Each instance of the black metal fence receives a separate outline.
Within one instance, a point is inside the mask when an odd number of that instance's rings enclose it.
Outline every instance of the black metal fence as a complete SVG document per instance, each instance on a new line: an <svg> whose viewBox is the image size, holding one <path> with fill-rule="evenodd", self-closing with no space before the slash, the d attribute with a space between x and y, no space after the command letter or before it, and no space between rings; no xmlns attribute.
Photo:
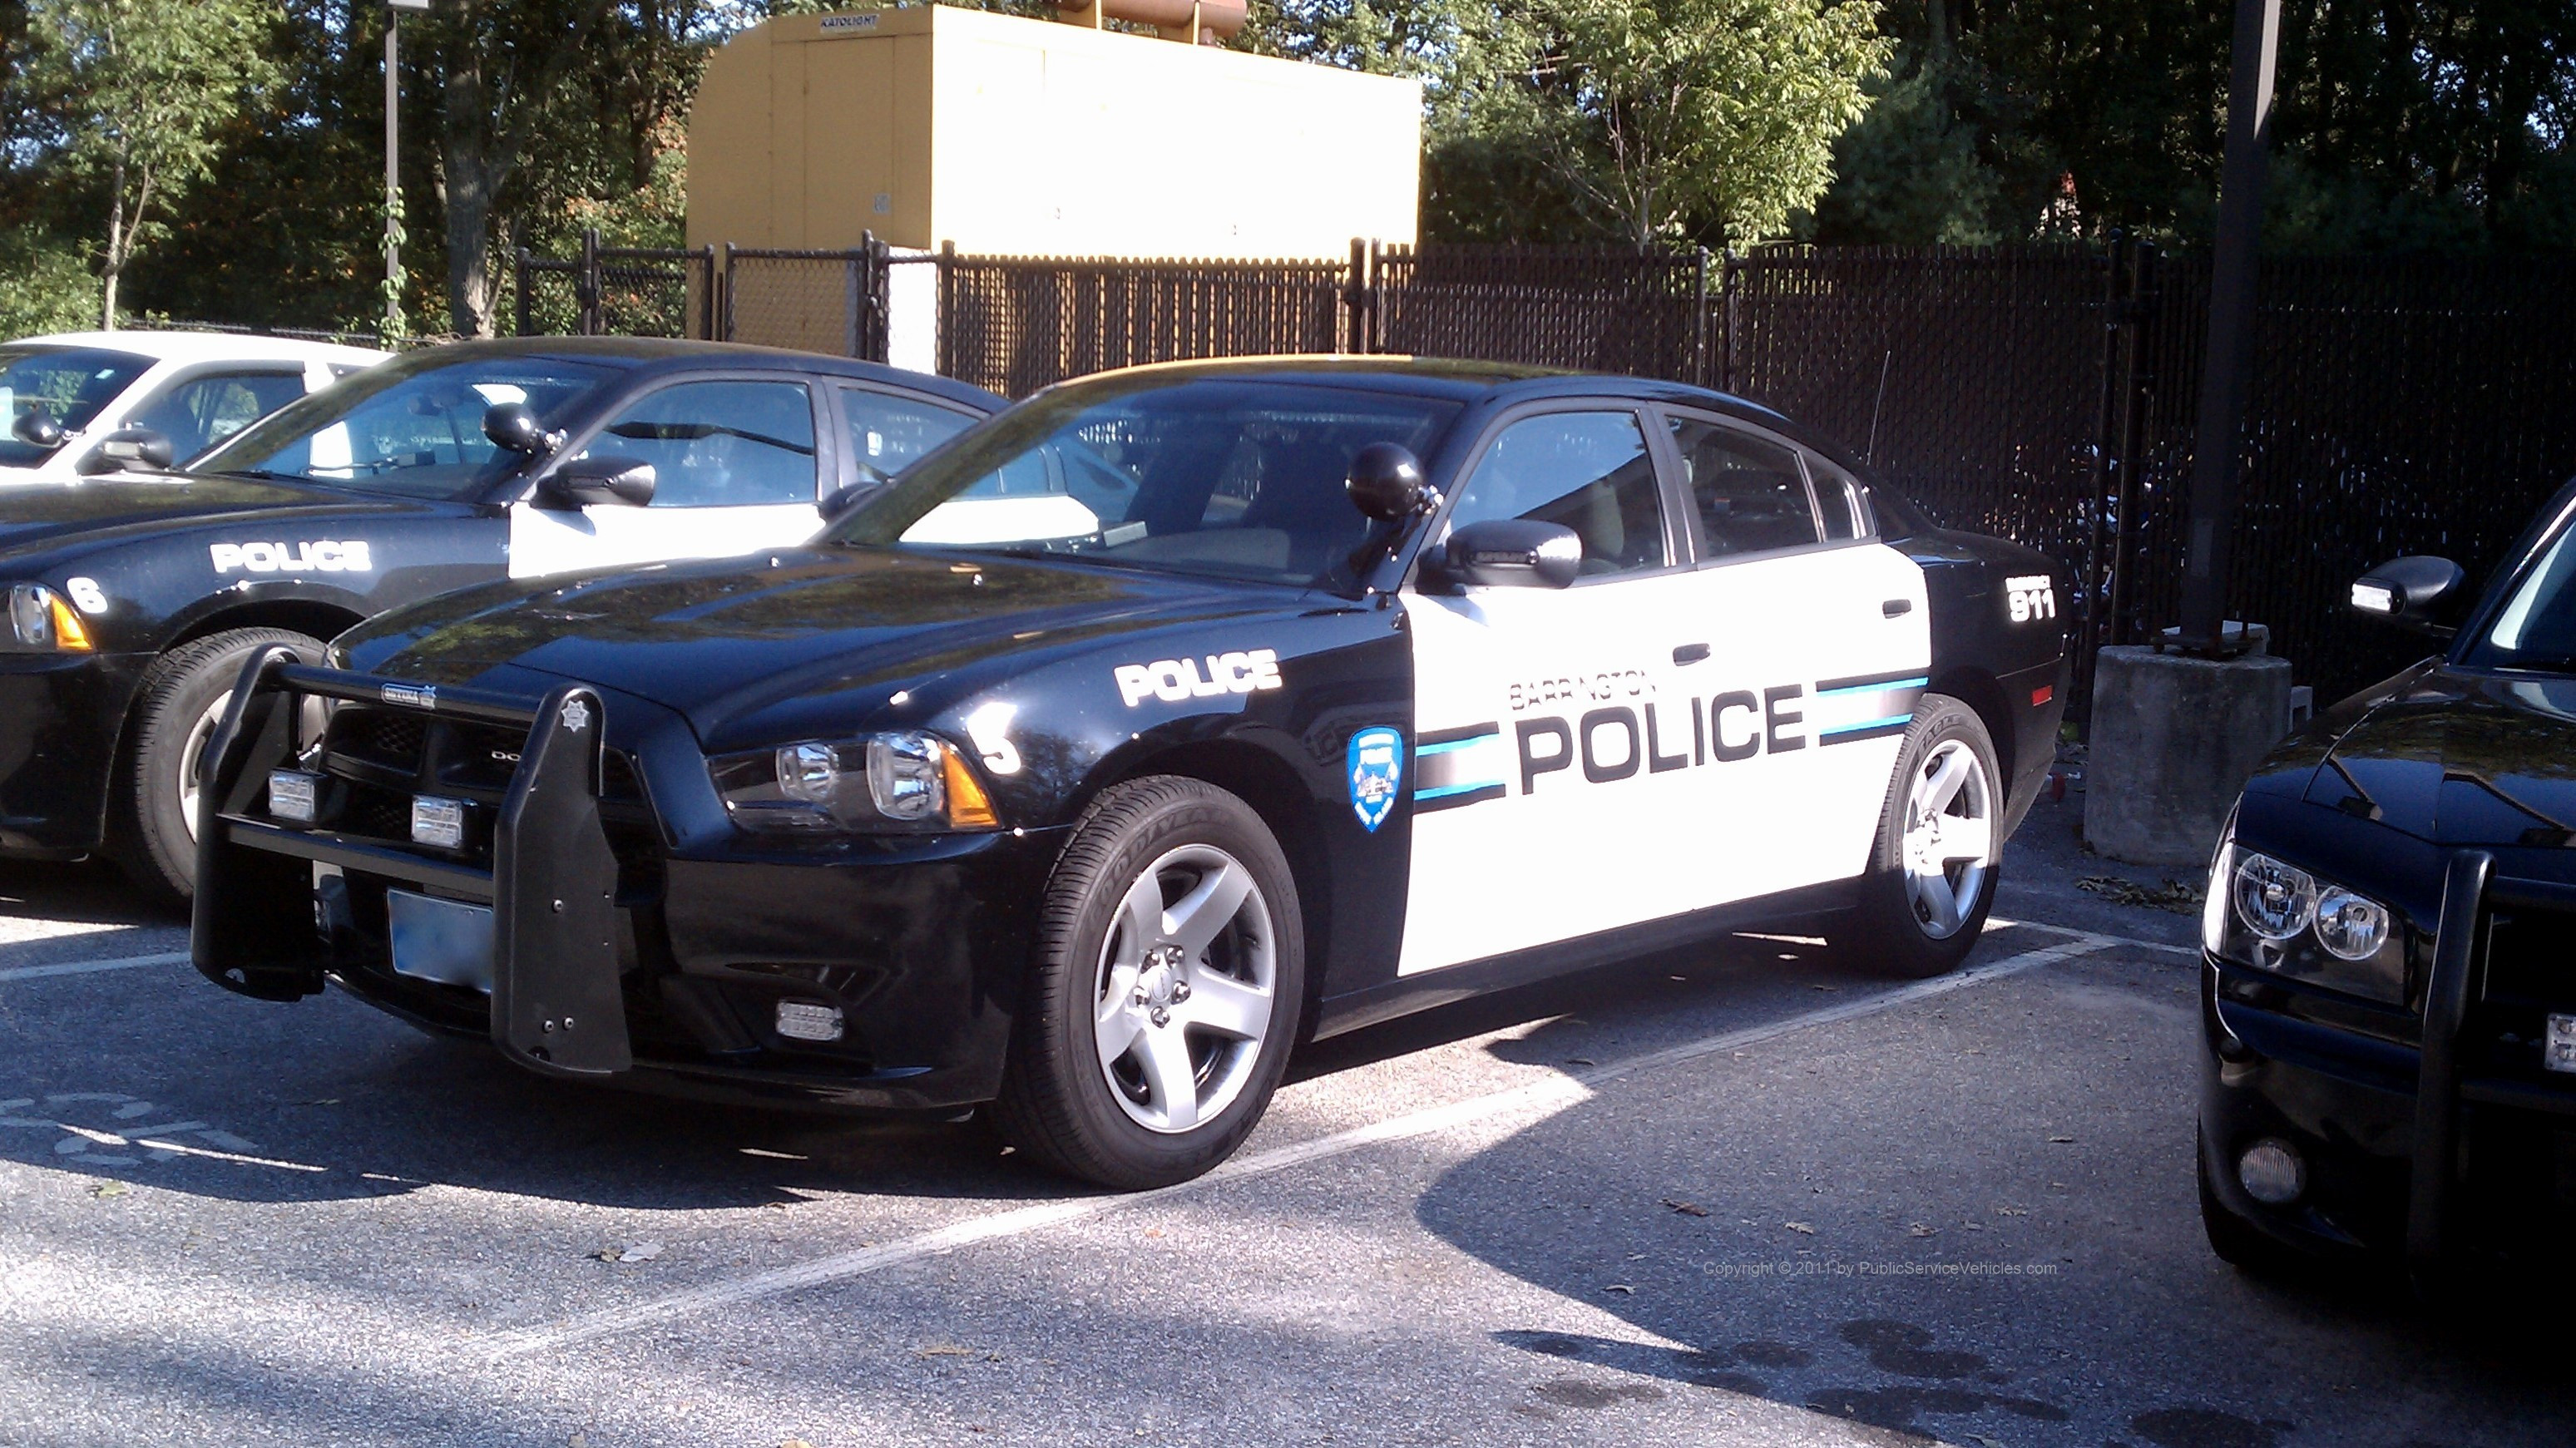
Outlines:
<svg viewBox="0 0 2576 1448"><path fill-rule="evenodd" d="M2208 282L2206 258L2160 256L2152 247L1774 248L1743 255L1568 248L1355 246L1348 263L895 256L873 240L855 251L617 253L592 246L576 261L521 260L521 330L661 331L886 358L893 273L914 264L936 269L936 367L1012 396L1103 368L1194 357L1341 352L1441 355L1631 373L1704 383L1769 404L1839 437L1943 522L2028 542L2077 569L2087 669L2093 644L2143 641L2175 616ZM2576 460L2576 265L2552 259L2274 259L2264 266L2233 611L2272 626L2274 645L2326 699L2392 671L2423 646L2343 615L2350 578L2404 551L2441 552L2482 573ZM550 286L573 305L544 304Z"/></svg>

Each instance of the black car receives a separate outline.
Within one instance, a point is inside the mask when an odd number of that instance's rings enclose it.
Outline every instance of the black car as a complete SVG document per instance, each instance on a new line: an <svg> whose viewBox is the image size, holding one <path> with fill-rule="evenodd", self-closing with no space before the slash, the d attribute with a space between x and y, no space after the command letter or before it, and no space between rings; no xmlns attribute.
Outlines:
<svg viewBox="0 0 2576 1448"><path fill-rule="evenodd" d="M2343 703L2272 753L2248 785L2217 853L2203 926L2204 1083L2199 1171L2207 1235L2220 1256L2246 1266L2404 1264L2428 1289L2459 1280L2459 1268L2510 1259L2561 1263L2576 1209L2576 484L2555 497L2474 602L2459 567L2441 558L2404 558L2366 574L2351 590L2354 608L2449 638L2448 650Z"/></svg>
<svg viewBox="0 0 2576 1448"><path fill-rule="evenodd" d="M1687 386L1459 363L1266 359L1139 369L1058 386L957 440L799 550L556 584L490 586L384 616L336 640L326 669L263 652L247 670L208 774L194 948L201 971L238 992L290 1000L338 983L425 1028L481 1037L540 1073L852 1107L951 1110L984 1102L1036 1159L1129 1188L1186 1178L1225 1157L1258 1119L1293 1043L1544 975L1763 922L1823 918L1893 971L1941 972L1967 952L1992 901L2001 844L2046 777L2064 688L2063 574L2028 549L1933 528L1836 448L1768 410Z"/></svg>
<svg viewBox="0 0 2576 1448"><path fill-rule="evenodd" d="M835 494L863 487L1005 404L979 388L868 364L746 346L630 339L528 339L436 347L367 369L286 407L178 471L167 438L128 428L100 444L129 470L67 487L0 491L0 802L0 856L74 859L106 848L145 886L184 896L193 872L195 765L241 662L256 648L282 644L313 661L324 640L377 611L471 583L792 545L814 534Z"/></svg>

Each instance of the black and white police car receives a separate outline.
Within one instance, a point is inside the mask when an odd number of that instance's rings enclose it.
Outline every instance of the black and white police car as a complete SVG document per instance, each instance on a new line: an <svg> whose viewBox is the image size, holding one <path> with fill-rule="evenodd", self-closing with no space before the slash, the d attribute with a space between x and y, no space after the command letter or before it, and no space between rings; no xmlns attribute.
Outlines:
<svg viewBox="0 0 2576 1448"><path fill-rule="evenodd" d="M796 544L815 533L834 494L868 484L1004 405L981 389L886 367L763 349L671 341L544 339L456 344L376 365L290 405L182 469L170 466L180 446L153 428L124 427L96 443L123 468L75 487L0 490L0 856L73 858L106 848L144 885L184 896L193 872L194 767L244 657L276 643L318 660L322 641L377 611L471 583Z"/></svg>
<svg viewBox="0 0 2576 1448"><path fill-rule="evenodd" d="M2045 778L2063 704L2065 578L2025 548L1933 528L1830 445L1772 412L1689 386L1426 360L1320 359L1177 364L1062 384L964 436L803 547L562 584L490 586L384 616L334 642L326 669L271 651L253 660L209 765L193 950L206 975L242 993L293 1000L331 981L426 1028L483 1037L535 1071L745 1098L947 1110L992 1101L1005 1131L1044 1163L1121 1188L1186 1179L1232 1152L1261 1112L1293 1043L1550 973L1762 923L1818 918L1893 971L1940 972L1962 959L1988 912L2002 842Z"/></svg>
<svg viewBox="0 0 2576 1448"><path fill-rule="evenodd" d="M2479 596L2447 559L2410 557L2376 568L2352 586L2354 609L2450 639L2445 652L2351 698L2272 752L2244 791L2216 858L2205 912L2200 1197L2208 1237L2220 1256L2247 1267L2404 1264L2425 1289L2445 1291L2483 1267L2564 1268L2568 1224L2576 1219L2576 483L2552 499Z"/></svg>

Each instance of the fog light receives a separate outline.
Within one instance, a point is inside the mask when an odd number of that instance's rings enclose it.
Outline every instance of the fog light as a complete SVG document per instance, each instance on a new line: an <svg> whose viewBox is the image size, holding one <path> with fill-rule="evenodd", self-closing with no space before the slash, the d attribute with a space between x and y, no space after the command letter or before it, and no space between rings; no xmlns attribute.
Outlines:
<svg viewBox="0 0 2576 1448"><path fill-rule="evenodd" d="M2305 1166L2297 1153L2287 1144L2275 1139L2264 1139L2247 1148L2240 1157L2237 1168L2240 1183L2251 1197L2268 1205L2282 1205L2295 1200L2305 1191Z"/></svg>
<svg viewBox="0 0 2576 1448"><path fill-rule="evenodd" d="M315 820L318 778L308 773L281 770L271 772L268 781L268 812L276 819L309 824Z"/></svg>
<svg viewBox="0 0 2576 1448"><path fill-rule="evenodd" d="M412 805L410 833L414 843L442 849L460 848L464 841L466 807L463 801L427 796L415 796Z"/></svg>
<svg viewBox="0 0 2576 1448"><path fill-rule="evenodd" d="M837 1007L799 1001L780 1001L776 1008L776 1031L781 1037L806 1041L827 1042L840 1040L844 1033L843 1012Z"/></svg>

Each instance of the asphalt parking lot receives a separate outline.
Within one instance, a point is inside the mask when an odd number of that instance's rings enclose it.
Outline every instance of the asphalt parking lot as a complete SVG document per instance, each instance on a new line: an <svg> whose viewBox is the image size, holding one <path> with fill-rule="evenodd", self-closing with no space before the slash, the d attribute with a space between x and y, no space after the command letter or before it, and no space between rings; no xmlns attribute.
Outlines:
<svg viewBox="0 0 2576 1448"><path fill-rule="evenodd" d="M109 873L89 867L0 866L0 1443L886 1444L891 1443L1945 1443L1994 1445L2560 1444L2576 1438L2562 1343L2461 1332L2371 1285L2287 1287L2248 1280L2211 1258L2199 1234L2191 1174L2194 991L2189 919L2079 894L2070 805L2044 805L2008 859L2002 917L1963 974L1894 985L1787 940L1746 939L1410 1020L1311 1050L1240 1158L1204 1181L1133 1198L1086 1193L1021 1167L977 1127L762 1115L565 1088L412 1031L340 995L283 1008L217 992L184 964L181 922L135 913Z"/></svg>

